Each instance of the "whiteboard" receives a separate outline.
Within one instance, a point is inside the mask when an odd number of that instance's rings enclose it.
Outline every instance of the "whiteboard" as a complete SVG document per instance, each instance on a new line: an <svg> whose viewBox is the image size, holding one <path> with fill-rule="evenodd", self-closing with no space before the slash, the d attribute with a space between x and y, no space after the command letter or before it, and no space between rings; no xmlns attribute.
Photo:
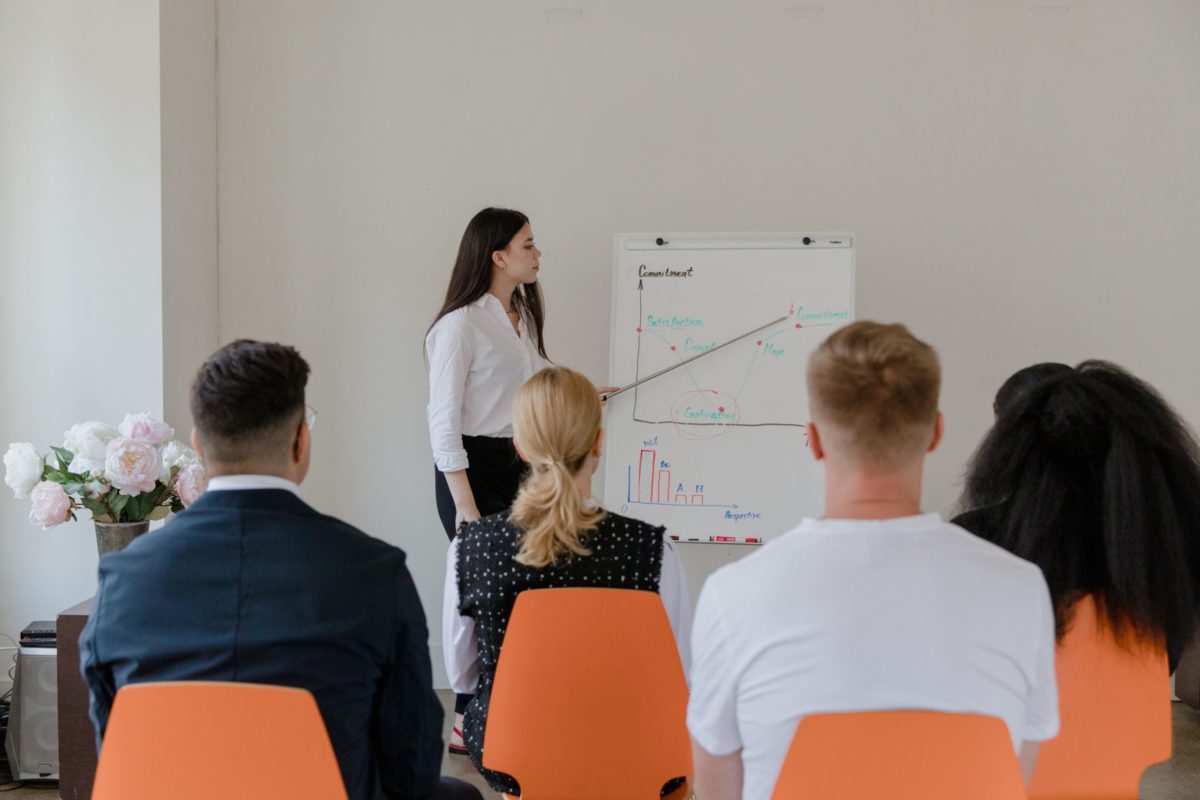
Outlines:
<svg viewBox="0 0 1200 800"><path fill-rule="evenodd" d="M802 517L820 515L824 500L822 470L809 454L805 424L809 419L805 385L807 357L832 331L854 319L854 237L846 232L773 234L620 234L615 241L610 367L611 384L621 387L708 351L713 352L607 400L605 412L606 438L604 506L619 513L666 526L669 534L681 541L754 544L793 528ZM724 347L721 343L772 322L761 332Z"/></svg>

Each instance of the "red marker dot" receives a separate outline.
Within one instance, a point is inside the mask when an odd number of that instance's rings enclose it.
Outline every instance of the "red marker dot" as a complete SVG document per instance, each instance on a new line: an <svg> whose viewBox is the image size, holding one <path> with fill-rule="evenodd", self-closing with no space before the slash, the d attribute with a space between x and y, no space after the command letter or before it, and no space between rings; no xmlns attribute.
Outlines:
<svg viewBox="0 0 1200 800"><path fill-rule="evenodd" d="M724 413L725 411L725 407L722 406L718 408L718 410L720 413Z"/></svg>
<svg viewBox="0 0 1200 800"><path fill-rule="evenodd" d="M802 328L802 325L798 323L794 327L798 329Z"/></svg>
<svg viewBox="0 0 1200 800"><path fill-rule="evenodd" d="M763 345L763 341L758 339L757 344L759 346Z"/></svg>
<svg viewBox="0 0 1200 800"><path fill-rule="evenodd" d="M639 333L639 334L643 332L643 329L641 327L637 327L639 328L636 328L636 332Z"/></svg>
<svg viewBox="0 0 1200 800"><path fill-rule="evenodd" d="M676 351L677 349L677 347L672 345L670 349L673 351Z"/></svg>

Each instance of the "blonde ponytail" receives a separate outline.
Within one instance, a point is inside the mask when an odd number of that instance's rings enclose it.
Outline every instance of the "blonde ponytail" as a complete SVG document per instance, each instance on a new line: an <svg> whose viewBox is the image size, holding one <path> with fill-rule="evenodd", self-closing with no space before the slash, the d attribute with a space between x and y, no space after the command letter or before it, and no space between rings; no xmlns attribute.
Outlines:
<svg viewBox="0 0 1200 800"><path fill-rule="evenodd" d="M530 567L545 567L567 558L590 555L591 551L582 544L583 535L593 530L604 516L603 511L590 505L575 483L575 476L586 464L600 430L600 403L594 386L582 375L563 367L551 367L538 373L520 388L513 403L514 437L523 456L530 464L530 473L524 481L510 511L510 519L523 533L516 561Z"/></svg>

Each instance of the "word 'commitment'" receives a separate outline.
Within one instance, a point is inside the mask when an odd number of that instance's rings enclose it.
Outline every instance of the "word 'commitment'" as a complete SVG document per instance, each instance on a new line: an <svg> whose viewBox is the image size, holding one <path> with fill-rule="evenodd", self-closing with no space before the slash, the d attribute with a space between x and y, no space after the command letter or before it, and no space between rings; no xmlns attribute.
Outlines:
<svg viewBox="0 0 1200 800"><path fill-rule="evenodd" d="M649 270L645 264L639 265L639 277L643 277L658 278L662 277L673 278L688 278L693 277L694 268L690 267L685 270L678 270L667 268L660 270Z"/></svg>

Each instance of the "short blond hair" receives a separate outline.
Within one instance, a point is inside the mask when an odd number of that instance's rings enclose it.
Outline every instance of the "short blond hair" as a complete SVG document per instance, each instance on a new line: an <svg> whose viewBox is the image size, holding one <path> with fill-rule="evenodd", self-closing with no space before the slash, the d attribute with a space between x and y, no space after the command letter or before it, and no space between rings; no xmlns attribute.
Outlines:
<svg viewBox="0 0 1200 800"><path fill-rule="evenodd" d="M550 367L537 373L519 389L513 403L513 429L515 442L531 467L511 508L510 521L523 531L516 561L532 567L544 567L574 556L590 555L591 551L582 542L583 535L595 529L605 512L589 504L574 482L574 477L584 466L596 442L601 426L601 407L596 388L585 376L564 367Z"/></svg>
<svg viewBox="0 0 1200 800"><path fill-rule="evenodd" d="M917 338L903 325L860 321L837 330L811 355L807 370L807 382L812 416L825 443L853 462L876 465L893 465L910 460L927 450L937 417L940 385L940 363L935 349Z"/></svg>

